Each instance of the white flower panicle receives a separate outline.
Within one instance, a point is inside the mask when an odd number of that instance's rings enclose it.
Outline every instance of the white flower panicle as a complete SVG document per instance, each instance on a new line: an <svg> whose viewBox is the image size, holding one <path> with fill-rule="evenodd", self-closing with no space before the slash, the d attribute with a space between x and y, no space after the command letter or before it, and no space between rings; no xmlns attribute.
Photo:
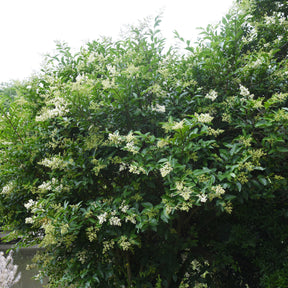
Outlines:
<svg viewBox="0 0 288 288"><path fill-rule="evenodd" d="M32 217L29 217L25 218L25 223L28 224L33 224L34 223L34 219Z"/></svg>
<svg viewBox="0 0 288 288"><path fill-rule="evenodd" d="M8 194L12 192L14 188L14 184L11 180L9 183L2 188L1 194Z"/></svg>
<svg viewBox="0 0 288 288"><path fill-rule="evenodd" d="M43 182L40 186L39 184L38 189L42 192L48 191L52 190L52 185L54 185L54 186L58 184L58 183L57 179L53 178L52 179L51 181Z"/></svg>
<svg viewBox="0 0 288 288"><path fill-rule="evenodd" d="M6 259L5 255L4 257L4 252L0 251L0 287L6 288L10 288L11 287L19 281L21 277L21 273L19 271L18 275L17 272L18 266L13 264L13 252L11 249Z"/></svg>
<svg viewBox="0 0 288 288"><path fill-rule="evenodd" d="M216 91L212 90L210 90L208 94L206 94L205 98L209 99L213 101L215 101L218 96L218 93Z"/></svg>
<svg viewBox="0 0 288 288"><path fill-rule="evenodd" d="M134 137L133 132L128 132L130 133L126 136L125 137L127 142L131 142L135 141L135 135Z"/></svg>
<svg viewBox="0 0 288 288"><path fill-rule="evenodd" d="M55 107L52 109L47 108L49 107L45 107L42 111L41 115L37 116L36 117L36 121L40 122L60 116L64 116L65 114L69 112L68 105L68 104L64 98L58 96L52 99L47 102L47 106L52 105Z"/></svg>
<svg viewBox="0 0 288 288"><path fill-rule="evenodd" d="M134 141L130 141L132 142L128 142L124 148L126 150L129 152L134 153L132 154L137 154L139 149L140 148L134 145Z"/></svg>
<svg viewBox="0 0 288 288"><path fill-rule="evenodd" d="M183 128L184 123L184 119L179 122L175 122L173 126L170 128L173 130L178 130Z"/></svg>
<svg viewBox="0 0 288 288"><path fill-rule="evenodd" d="M179 195L183 197L185 201L189 200L193 191L192 191L190 187L184 186L184 183L181 181L177 181L175 184L177 191L179 194Z"/></svg>
<svg viewBox="0 0 288 288"><path fill-rule="evenodd" d="M197 195L198 197L200 202L205 203L207 200L207 195L203 194L199 194Z"/></svg>
<svg viewBox="0 0 288 288"><path fill-rule="evenodd" d="M105 90L110 89L116 88L117 87L115 83L115 79L113 78L111 81L109 78L107 79L102 80L103 89Z"/></svg>
<svg viewBox="0 0 288 288"><path fill-rule="evenodd" d="M109 133L108 135L108 139L111 143L112 144L119 144L123 141L121 136L119 135L119 131L115 131L114 133Z"/></svg>
<svg viewBox="0 0 288 288"><path fill-rule="evenodd" d="M166 162L162 168L160 168L160 172L162 177L164 177L168 175L173 169L173 168L170 163L171 162Z"/></svg>
<svg viewBox="0 0 288 288"><path fill-rule="evenodd" d="M162 105L156 104L154 107L152 104L151 109L151 110L157 112L161 113L165 113L166 109L164 105Z"/></svg>
<svg viewBox="0 0 288 288"><path fill-rule="evenodd" d="M131 77L135 75L136 77L138 76L139 68L140 67L137 67L133 64L129 64L127 68L124 72L128 77Z"/></svg>
<svg viewBox="0 0 288 288"><path fill-rule="evenodd" d="M188 187L184 187L184 188L180 193L180 194L184 199L185 201L189 200L192 193L192 192Z"/></svg>
<svg viewBox="0 0 288 288"><path fill-rule="evenodd" d="M45 182L42 183L42 184L38 186L38 189L41 191L50 191L52 189L51 184L51 182L49 181Z"/></svg>
<svg viewBox="0 0 288 288"><path fill-rule="evenodd" d="M177 181L175 184L177 190L180 191L184 188L184 183L181 181Z"/></svg>
<svg viewBox="0 0 288 288"><path fill-rule="evenodd" d="M122 162L119 167L119 172L126 170L129 166L128 164Z"/></svg>
<svg viewBox="0 0 288 288"><path fill-rule="evenodd" d="M132 174L137 174L139 175L141 173L146 174L146 172L143 167L139 167L133 164L132 163L129 167L129 172L134 173Z"/></svg>
<svg viewBox="0 0 288 288"><path fill-rule="evenodd" d="M240 95L246 98L249 98L251 99L255 96L252 94L250 94L249 90L247 88L240 84Z"/></svg>
<svg viewBox="0 0 288 288"><path fill-rule="evenodd" d="M162 139L158 141L157 144L157 148L163 148L165 146L169 144L168 140L166 139Z"/></svg>
<svg viewBox="0 0 288 288"><path fill-rule="evenodd" d="M126 224L128 221L134 224L136 224L136 215L127 215L125 219Z"/></svg>
<svg viewBox="0 0 288 288"><path fill-rule="evenodd" d="M28 202L24 204L24 207L28 210L29 210L34 207L37 203L37 201L32 200L34 199L29 199L29 201Z"/></svg>
<svg viewBox="0 0 288 288"><path fill-rule="evenodd" d="M114 216L110 218L109 221L110 225L113 226L121 226L121 222L120 218L116 217L118 216Z"/></svg>
<svg viewBox="0 0 288 288"><path fill-rule="evenodd" d="M97 216L98 220L99 220L99 224L104 224L102 223L106 222L108 214L106 213L108 212L104 212L104 213Z"/></svg>
<svg viewBox="0 0 288 288"><path fill-rule="evenodd" d="M123 235L123 237L122 235L118 241L119 246L125 251L129 250L129 249L131 245L131 244L128 239L127 236Z"/></svg>
<svg viewBox="0 0 288 288"><path fill-rule="evenodd" d="M211 116L210 117L209 113L202 113L200 114L196 113L194 114L197 119L198 122L203 123L209 123L215 118Z"/></svg>
<svg viewBox="0 0 288 288"><path fill-rule="evenodd" d="M225 192L224 188L220 185L216 185L218 186L213 186L212 189L215 193L215 196L218 197L219 197L225 193Z"/></svg>
<svg viewBox="0 0 288 288"><path fill-rule="evenodd" d="M129 209L129 205L126 204L125 201L123 201L120 206L119 209L124 213L126 213Z"/></svg>
<svg viewBox="0 0 288 288"><path fill-rule="evenodd" d="M46 158L39 162L37 163L39 164L49 168L53 170L54 169L58 169L62 170L66 168L70 162L72 165L73 161L72 158L69 162L69 163L65 161L59 156L54 156L51 158Z"/></svg>

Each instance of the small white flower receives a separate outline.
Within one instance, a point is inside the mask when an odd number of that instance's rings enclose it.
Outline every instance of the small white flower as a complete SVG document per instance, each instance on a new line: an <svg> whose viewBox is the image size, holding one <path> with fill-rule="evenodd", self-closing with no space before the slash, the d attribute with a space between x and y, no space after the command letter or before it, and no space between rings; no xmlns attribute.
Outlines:
<svg viewBox="0 0 288 288"><path fill-rule="evenodd" d="M125 222L129 222L128 221L134 224L136 224L136 215L127 215L125 219Z"/></svg>
<svg viewBox="0 0 288 288"><path fill-rule="evenodd" d="M114 216L110 218L109 221L110 225L115 226L121 226L121 222L120 218L116 217L118 216Z"/></svg>
<svg viewBox="0 0 288 288"><path fill-rule="evenodd" d="M68 105L68 104L65 99L59 96L58 96L47 102L47 106L42 109L41 114L42 115L36 116L36 121L40 122L43 121L60 116L64 116L65 114L69 112ZM51 105L55 106L54 107L53 109L50 109L47 107Z"/></svg>
<svg viewBox="0 0 288 288"><path fill-rule="evenodd" d="M34 222L33 218L32 217L29 217L25 218L25 223L28 224L33 224Z"/></svg>
<svg viewBox="0 0 288 288"><path fill-rule="evenodd" d="M124 163L121 163L119 168L119 172L126 170L128 167L128 165Z"/></svg>
<svg viewBox="0 0 288 288"><path fill-rule="evenodd" d="M97 216L97 217L99 220L99 224L103 224L107 219L107 215L108 217L107 212L105 212L102 214Z"/></svg>
<svg viewBox="0 0 288 288"><path fill-rule="evenodd" d="M213 101L215 101L218 96L218 93L216 91L212 90L209 90L211 91L207 94L206 94L205 98L209 99Z"/></svg>
<svg viewBox="0 0 288 288"><path fill-rule="evenodd" d="M218 186L214 186L213 185L212 190L215 191L215 195L218 197L220 197L223 193L224 195L225 191L224 188L220 185L216 185Z"/></svg>
<svg viewBox="0 0 288 288"><path fill-rule="evenodd" d="M109 133L108 138L110 142L114 144L118 144L121 143L122 139L121 136L120 136L118 131L113 132L115 133Z"/></svg>
<svg viewBox="0 0 288 288"><path fill-rule="evenodd" d="M166 109L164 105L162 105L156 104L155 106L151 106L151 110L157 112L161 113L165 113L165 111Z"/></svg>
<svg viewBox="0 0 288 288"><path fill-rule="evenodd" d="M127 142L132 142L132 144L135 139L135 135L134 137L133 132L129 132L129 134L125 137Z"/></svg>
<svg viewBox="0 0 288 288"><path fill-rule="evenodd" d="M175 122L171 129L174 130L182 129L184 124L184 120L179 121L181 122Z"/></svg>
<svg viewBox="0 0 288 288"><path fill-rule="evenodd" d="M250 94L249 90L247 88L240 84L240 95L246 98L247 96L247 98L251 98L251 99L255 96L252 94Z"/></svg>
<svg viewBox="0 0 288 288"><path fill-rule="evenodd" d="M202 113L200 114L196 113L194 114L196 117L198 122L203 123L209 123L215 118L211 116L210 117L209 113Z"/></svg>
<svg viewBox="0 0 288 288"><path fill-rule="evenodd" d="M180 194L184 199L185 200L187 201L190 197L192 191L188 188L186 186L184 190L180 192Z"/></svg>
<svg viewBox="0 0 288 288"><path fill-rule="evenodd" d="M127 236L123 235L124 236L121 236L118 242L121 248L125 251L129 250L129 248L131 245L131 244L128 239Z"/></svg>
<svg viewBox="0 0 288 288"><path fill-rule="evenodd" d="M177 190L180 191L182 190L184 186L182 180L181 182L179 181L175 183L176 187Z"/></svg>
<svg viewBox="0 0 288 288"><path fill-rule="evenodd" d="M8 194L13 191L14 185L14 184L11 180L9 183L2 188L2 190L1 194Z"/></svg>
<svg viewBox="0 0 288 288"><path fill-rule="evenodd" d="M30 199L27 203L24 204L24 207L28 210L38 202L33 201L35 200Z"/></svg>
<svg viewBox="0 0 288 288"><path fill-rule="evenodd" d="M125 201L123 201L120 206L119 209L124 213L126 213L129 209L129 205L126 204Z"/></svg>
<svg viewBox="0 0 288 288"><path fill-rule="evenodd" d="M201 202L205 203L207 200L207 195L203 194L199 194L198 197L200 201Z"/></svg>
<svg viewBox="0 0 288 288"><path fill-rule="evenodd" d="M125 149L130 152L134 154L137 154L138 153L138 149L140 149L136 146L135 146L133 141L129 142L128 142L124 148Z"/></svg>
<svg viewBox="0 0 288 288"><path fill-rule="evenodd" d="M162 168L160 168L160 172L162 176L163 177L167 176L173 169L170 163L171 162L166 162Z"/></svg>

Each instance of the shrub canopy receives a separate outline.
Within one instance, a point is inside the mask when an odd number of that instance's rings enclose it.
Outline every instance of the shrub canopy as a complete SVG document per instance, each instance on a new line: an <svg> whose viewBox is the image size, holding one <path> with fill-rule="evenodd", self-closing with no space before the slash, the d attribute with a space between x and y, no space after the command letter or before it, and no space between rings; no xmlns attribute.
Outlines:
<svg viewBox="0 0 288 288"><path fill-rule="evenodd" d="M287 13L277 11L285 5L277 2L266 14L254 9L259 1L243 1L228 13L218 25L203 29L197 45L191 46L188 41L185 56L173 48L167 49L159 31L160 17L155 18L154 25L145 22L139 27L132 27L120 42L105 38L88 43L75 54L66 43L57 43L57 54L48 56L41 72L28 81L1 88L0 177L0 212L3 226L11 231L9 239L21 237L20 245L38 245L45 248L34 260L40 269L39 277L49 276L49 287L228 287L284 287L288 286L287 239L288 235L287 218L287 140L288 110L287 105L288 65L286 49L288 25Z"/></svg>

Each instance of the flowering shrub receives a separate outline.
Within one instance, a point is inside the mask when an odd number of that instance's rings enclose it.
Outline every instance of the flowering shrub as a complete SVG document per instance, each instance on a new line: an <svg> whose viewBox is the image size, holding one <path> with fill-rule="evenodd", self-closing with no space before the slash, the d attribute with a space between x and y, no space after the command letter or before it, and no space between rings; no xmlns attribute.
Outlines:
<svg viewBox="0 0 288 288"><path fill-rule="evenodd" d="M275 53L267 53L257 47L248 53L246 49L251 40L244 42L247 13L237 9L224 18L217 29L208 25L196 48L187 47L191 54L183 56L173 48L166 51L158 30L160 19L156 18L154 27L145 24L139 28L133 27L118 43L106 38L91 42L74 55L66 44L58 44L58 54L47 58L41 74L30 79L28 83L14 83L18 94L11 98L4 90L1 104L0 173L0 210L5 225L15 232L11 236L22 235L22 245L38 244L46 249L33 260L40 268L39 277L49 276L49 287L236 287L265 287L265 281L283 272L288 258L286 239L288 228L283 220L287 215L287 167L282 165L287 161L287 76L287 59L276 59ZM260 54L266 59L262 65L253 62ZM264 67L274 67L264 72Z"/></svg>
<svg viewBox="0 0 288 288"><path fill-rule="evenodd" d="M4 252L0 251L0 287L6 288L10 288L11 287L19 281L21 277L21 273L17 274L17 270L18 266L13 264L13 253L10 249L10 251L7 257L4 256Z"/></svg>

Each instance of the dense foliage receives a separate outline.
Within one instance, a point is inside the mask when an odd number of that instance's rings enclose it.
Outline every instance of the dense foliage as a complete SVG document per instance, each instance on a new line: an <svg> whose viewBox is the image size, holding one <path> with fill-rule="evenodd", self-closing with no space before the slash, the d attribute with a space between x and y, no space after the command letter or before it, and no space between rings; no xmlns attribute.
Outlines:
<svg viewBox="0 0 288 288"><path fill-rule="evenodd" d="M122 40L115 42L106 38L91 42L74 54L66 43L58 43L56 55L48 56L42 71L28 81L3 88L1 93L0 176L0 214L7 229L11 230L10 238L22 237L19 245L39 245L45 248L34 260L40 269L39 278L49 275L49 287L182 287L288 287L288 233L287 144L288 110L287 106L288 66L287 51L283 45L288 42L288 15L278 11L283 6L279 1L259 14L256 9L258 1L241 1L216 27L210 25L201 32L201 37L195 47L187 45L187 54L183 55L173 48L167 49L158 29L161 20L156 17L154 27L145 22L139 27L132 27Z"/></svg>

